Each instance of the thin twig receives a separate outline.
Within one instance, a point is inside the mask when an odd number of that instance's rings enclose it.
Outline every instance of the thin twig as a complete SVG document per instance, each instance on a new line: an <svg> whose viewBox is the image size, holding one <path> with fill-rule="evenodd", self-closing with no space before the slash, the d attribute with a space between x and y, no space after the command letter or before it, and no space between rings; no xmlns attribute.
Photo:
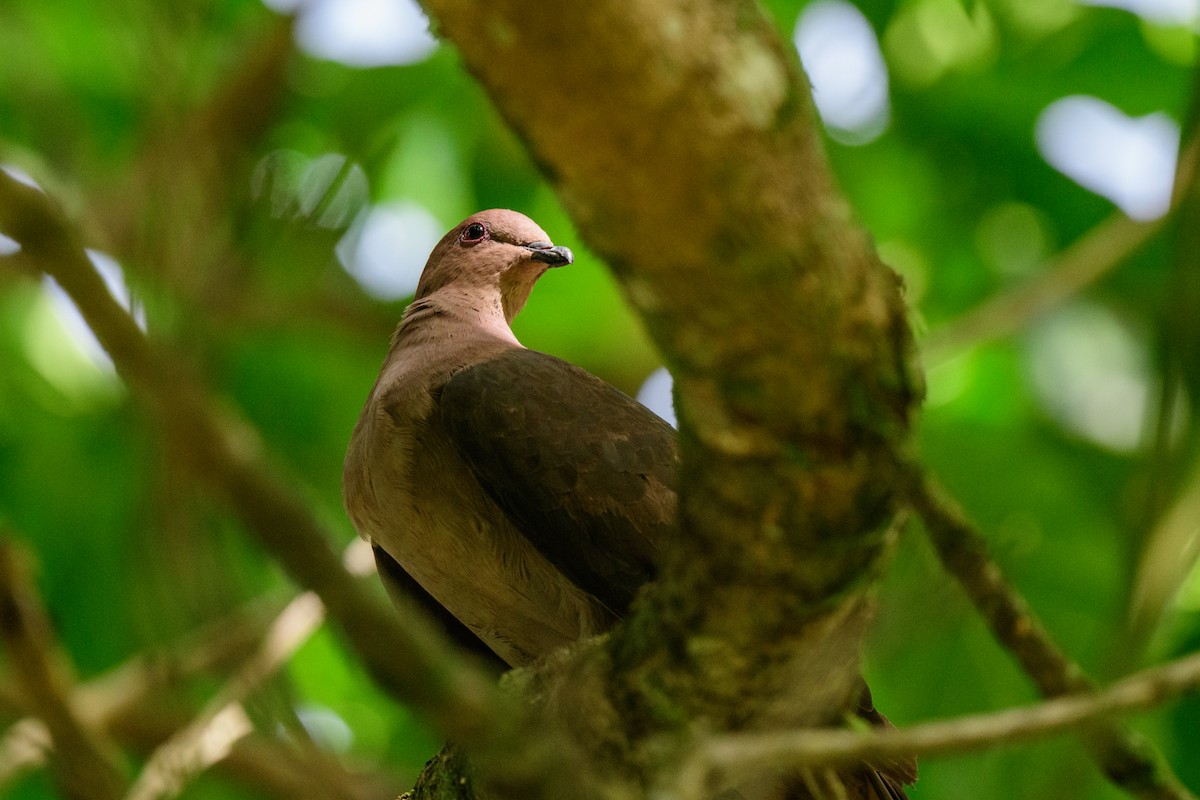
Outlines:
<svg viewBox="0 0 1200 800"><path fill-rule="evenodd" d="M173 653L139 655L74 689L69 701L84 725L93 730L107 730L114 720L140 712L142 706L157 693L194 675L243 661L259 642L270 621L283 604L276 600L264 598L229 616L205 626L182 641ZM25 771L43 766L54 747L44 723L36 717L26 716L8 728L0 740L0 795L6 784ZM27 697L6 685L0 693L0 706L11 712L28 715L34 712Z"/></svg>
<svg viewBox="0 0 1200 800"><path fill-rule="evenodd" d="M19 554L11 541L0 534L0 633L8 659L56 748L55 773L62 790L70 798L112 800L122 795L127 781L118 766L115 747L83 722L72 704L70 670L58 646L45 611Z"/></svg>
<svg viewBox="0 0 1200 800"><path fill-rule="evenodd" d="M1070 659L1053 640L1022 597L1007 580L998 564L990 558L985 541L974 529L954 500L929 478L917 481L908 498L917 514L922 520L943 566L960 581L964 590L998 640L1014 654L1024 670L1047 697L1094 690L1095 686L1085 675L1081 667Z"/></svg>
<svg viewBox="0 0 1200 800"><path fill-rule="evenodd" d="M259 649L205 707L193 721L162 745L151 755L127 796L128 800L152 800L177 796L193 777L227 756L235 743L254 729L241 702L277 671L320 625L325 615L324 606L314 593L306 592L291 602L273 623Z"/></svg>
<svg viewBox="0 0 1200 800"><path fill-rule="evenodd" d="M956 578L1001 645L1011 651L1045 697L1093 693L1097 687L1082 668L1062 651L989 555L985 542L954 501L916 466L909 467L907 499L922 520L943 567ZM1113 783L1136 797L1157 800L1180 800L1193 798L1154 749L1143 737L1117 722L1101 720L1081 732L1095 760Z"/></svg>
<svg viewBox="0 0 1200 800"><path fill-rule="evenodd" d="M1140 248L1162 228L1163 221L1138 222L1117 211L1075 242L1026 282L990 298L930 335L922 342L921 349L926 369L937 366L968 346L980 344L1013 334L1025 327L1029 322L1050 311L1107 274Z"/></svg>
<svg viewBox="0 0 1200 800"><path fill-rule="evenodd" d="M296 748L272 731L252 733L234 743L227 757L214 766L214 770L251 788L257 796L288 798L324 798L328 800L381 800L395 795L396 787L405 784L404 777L370 771L362 773L349 770L337 759L322 752ZM136 751L150 752L164 740L187 724L187 719L165 708L142 708L135 714L124 715L113 722L114 734Z"/></svg>
<svg viewBox="0 0 1200 800"><path fill-rule="evenodd" d="M1115 212L1049 262L1034 276L1022 284L988 299L927 337L921 345L925 368L935 367L965 348L1014 334L1035 319L1059 306L1115 269L1160 231L1190 193L1195 182L1200 151L1199 127L1189 130L1180 148L1169 211L1164 217L1146 222L1132 220L1121 212ZM1194 102L1189 125L1193 125L1197 106Z"/></svg>
<svg viewBox="0 0 1200 800"><path fill-rule="evenodd" d="M152 705L160 692L202 672L227 670L231 664L244 662L262 641L264 634L284 604L264 596L233 615L207 625L184 639L171 653L140 655L75 689L71 701L85 723L136 749L153 749L185 727L188 721L166 716ZM220 765L237 778L274 789L267 793L290 797L310 791L326 797L349 798L381 797L400 781L393 777L385 781L384 776L348 774L334 759L316 759L293 752L272 737L240 739ZM4 785L23 772L45 765L54 749L49 733L41 719L26 717L11 725L0 740L0 795L4 794ZM5 690L3 704L7 711L29 713L27 697L16 703L13 691ZM358 575L364 571L356 544L346 552L347 569Z"/></svg>
<svg viewBox="0 0 1200 800"><path fill-rule="evenodd" d="M1165 700L1200 688L1200 652L1128 677L1099 692L1052 699L1039 704L918 725L902 729L876 729L862 733L843 730L804 730L718 736L708 739L696 750L679 775L685 798L705 796L710 778L718 774L724 779L771 770L826 767L862 763L877 763L888 759L965 753L1073 731L1089 723L1107 720L1110 716L1154 708Z"/></svg>
<svg viewBox="0 0 1200 800"><path fill-rule="evenodd" d="M1200 151L1200 62L1193 67L1192 85L1172 192L1172 205L1177 209L1168 241L1171 249L1168 274L1158 316L1155 347L1156 401L1147 422L1143 468L1133 483L1140 486L1138 519L1134 523L1137 564L1129 589L1126 628L1111 661L1119 667L1136 664L1152 638L1170 604L1200 557L1200 547L1194 522L1200 499L1200 463L1195 462L1198 428L1188 412L1189 401L1196 401L1195 373L1200 367L1200 232L1200 186L1195 179Z"/></svg>
<svg viewBox="0 0 1200 800"><path fill-rule="evenodd" d="M0 791L8 783L14 780L27 771L43 766L48 762L53 749L53 743L48 729L42 720L34 717L24 717L9 727L0 738Z"/></svg>
<svg viewBox="0 0 1200 800"><path fill-rule="evenodd" d="M273 621L263 636L260 646L192 721L154 750L127 796L127 800L154 800L176 796L195 776L229 756L235 744L253 731L253 727L241 703L281 668L321 625L325 618L325 607L314 592L306 592L292 600ZM366 550L369 558L370 548L361 540L355 540L343 554L343 562L350 573L359 577L374 571L373 561L364 561L360 552Z"/></svg>

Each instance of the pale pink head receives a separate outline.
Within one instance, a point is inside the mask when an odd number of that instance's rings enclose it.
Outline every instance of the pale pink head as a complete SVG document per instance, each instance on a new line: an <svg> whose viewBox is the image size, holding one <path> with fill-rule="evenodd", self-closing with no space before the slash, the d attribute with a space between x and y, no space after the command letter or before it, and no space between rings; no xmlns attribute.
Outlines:
<svg viewBox="0 0 1200 800"><path fill-rule="evenodd" d="M536 281L547 269L572 263L573 255L568 248L554 246L545 232L525 215L510 210L494 209L474 214L449 231L433 249L418 284L415 299L420 300L444 290L453 289L468 293L479 292L483 298L499 298L506 320L510 321L524 305Z"/></svg>

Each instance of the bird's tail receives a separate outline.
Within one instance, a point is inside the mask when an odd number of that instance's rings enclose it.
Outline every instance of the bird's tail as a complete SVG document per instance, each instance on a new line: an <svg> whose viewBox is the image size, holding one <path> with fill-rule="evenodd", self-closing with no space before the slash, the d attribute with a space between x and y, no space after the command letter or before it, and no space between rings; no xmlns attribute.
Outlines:
<svg viewBox="0 0 1200 800"><path fill-rule="evenodd" d="M916 758L893 758L869 765L866 769L867 800L908 800L903 787L916 782L918 775ZM870 691L864 680L855 714L860 719L873 726L889 728L893 727L886 717L874 707Z"/></svg>
<svg viewBox="0 0 1200 800"><path fill-rule="evenodd" d="M908 797L902 786L898 784L888 776L871 768L868 777L866 800L908 800Z"/></svg>

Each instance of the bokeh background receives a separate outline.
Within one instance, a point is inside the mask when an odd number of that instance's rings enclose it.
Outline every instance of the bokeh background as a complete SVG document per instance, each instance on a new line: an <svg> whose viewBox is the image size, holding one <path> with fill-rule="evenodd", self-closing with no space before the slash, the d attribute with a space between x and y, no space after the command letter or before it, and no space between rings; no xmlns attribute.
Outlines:
<svg viewBox="0 0 1200 800"><path fill-rule="evenodd" d="M1200 379L1194 217L1165 218L1191 94L1200 10L1198 0L930 0L770 2L769 10L806 64L840 183L886 261L902 273L928 370L928 400L919 431L919 450L985 532L997 557L1065 648L1103 680L1188 652L1200 643L1200 577L1193 572L1200 520L1193 413ZM429 250L445 230L476 209L500 206L523 210L577 254L577 264L543 279L514 328L525 344L581 364L669 416L669 378L613 283L448 44L438 43L412 0L190 0L186 2L7 0L0 1L0 163L31 176L63 201L113 288L149 332L259 430L275 461L347 545L354 537L340 506L340 464L354 422ZM165 653L232 613L290 597L289 583L187 471L178 446L130 395L61 291L6 268L0 257L0 525L33 555L35 579L78 680L94 680L140 653ZM1034 690L988 634L915 529L905 532L880 593L880 614L865 657L877 704L899 724L1032 702ZM245 705L268 760L282 751L341 762L384 793L403 791L440 742L417 718L378 691L339 640L322 629ZM1118 798L1070 738L924 762L914 798ZM1179 699L1137 719L1193 790L1200 791L1200 701ZM228 667L188 676L146 711L145 731L124 734L122 758L134 774L168 719L186 720L226 679ZM260 798L281 790L245 764L225 762L187 785L185 798ZM0 795L28 799L55 796L44 769L8 770L0 748ZM0 730L21 716L0 653ZM978 326L963 324L973 309L1002 295L1014 298Z"/></svg>

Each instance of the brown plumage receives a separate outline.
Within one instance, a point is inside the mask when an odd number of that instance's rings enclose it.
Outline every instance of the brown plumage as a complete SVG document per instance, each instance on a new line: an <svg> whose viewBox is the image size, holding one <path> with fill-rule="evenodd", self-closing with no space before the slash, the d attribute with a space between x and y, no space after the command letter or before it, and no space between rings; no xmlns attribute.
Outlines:
<svg viewBox="0 0 1200 800"><path fill-rule="evenodd" d="M545 232L516 212L494 210L474 215L446 235L434 249L354 433L344 469L345 503L359 532L397 564L384 572L402 571L509 665L521 666L557 648L611 628L641 585L649 580L674 515L675 450L672 429L646 409L597 378L558 359L522 348L508 326L544 270L572 261L569 249L552 247Z"/></svg>
<svg viewBox="0 0 1200 800"><path fill-rule="evenodd" d="M508 327L544 271L573 261L569 250L551 245L548 236L530 219L513 211L493 210L473 215L446 234L430 255L414 299L399 323L382 369L355 428L344 469L344 501L357 530L373 544L385 585L423 603L462 644L481 641L508 666L522 666L582 637L607 631L626 613L637 592L653 578L674 526L677 456L675 432L653 413L596 377L561 360L523 348ZM868 771L869 783L903 797L893 780ZM859 715L879 725L868 695Z"/></svg>

